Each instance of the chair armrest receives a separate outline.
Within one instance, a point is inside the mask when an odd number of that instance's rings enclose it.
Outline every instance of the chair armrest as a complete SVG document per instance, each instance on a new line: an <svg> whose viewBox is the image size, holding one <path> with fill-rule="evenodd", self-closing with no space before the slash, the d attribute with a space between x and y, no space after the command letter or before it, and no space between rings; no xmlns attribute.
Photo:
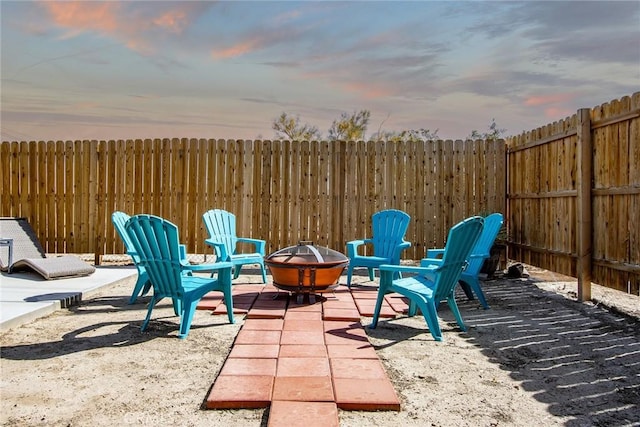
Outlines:
<svg viewBox="0 0 640 427"><path fill-rule="evenodd" d="M125 254L126 254L135 259L138 255L136 250L125 250Z"/></svg>
<svg viewBox="0 0 640 427"><path fill-rule="evenodd" d="M401 251L407 249L411 247L411 242L407 241L405 241L398 245L398 249Z"/></svg>
<svg viewBox="0 0 640 427"><path fill-rule="evenodd" d="M426 255L427 258L433 258L442 257L443 253L444 255L445 249L443 248L431 248L433 249L428 249Z"/></svg>
<svg viewBox="0 0 640 427"><path fill-rule="evenodd" d="M400 262L401 253L402 251L411 247L411 242L405 241L403 241L403 242L399 244L394 248L393 255L391 259L392 263L397 264L401 263Z"/></svg>
<svg viewBox="0 0 640 427"><path fill-rule="evenodd" d="M423 275L425 274L429 274L437 270L438 266L433 265L429 267L408 266L392 265L388 264L384 264L379 267L380 272L384 271L404 273L411 273Z"/></svg>
<svg viewBox="0 0 640 427"><path fill-rule="evenodd" d="M356 256L358 254L357 249L358 247L366 244L371 242L371 239L359 239L361 240L356 240L350 241L346 243L347 249L347 256L348 258L352 258Z"/></svg>
<svg viewBox="0 0 640 427"><path fill-rule="evenodd" d="M474 253L476 254L471 254L469 257L469 259L477 259L477 258L481 259L488 258L490 257L490 253Z"/></svg>
<svg viewBox="0 0 640 427"><path fill-rule="evenodd" d="M186 269L192 271L208 271L219 270L227 268L231 269L234 265L230 262L215 262L217 263L203 264L181 264Z"/></svg>
<svg viewBox="0 0 640 427"><path fill-rule="evenodd" d="M431 266L438 266L442 265L443 260L440 258L422 258L420 262L420 266L424 268Z"/></svg>
<svg viewBox="0 0 640 427"><path fill-rule="evenodd" d="M228 254L225 246L223 243L217 242L209 238L205 239L205 243L213 247L215 250L216 255L220 260L225 261L229 259L229 254Z"/></svg>
<svg viewBox="0 0 640 427"><path fill-rule="evenodd" d="M251 244L253 244L255 248L255 252L256 252L264 256L265 255L266 247L266 242L265 240L250 238L238 238L237 241L240 242Z"/></svg>

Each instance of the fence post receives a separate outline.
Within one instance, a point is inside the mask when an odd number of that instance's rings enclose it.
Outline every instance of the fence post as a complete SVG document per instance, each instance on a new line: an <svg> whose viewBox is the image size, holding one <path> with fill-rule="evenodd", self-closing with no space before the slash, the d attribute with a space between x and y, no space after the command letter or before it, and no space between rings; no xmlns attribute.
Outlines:
<svg viewBox="0 0 640 427"><path fill-rule="evenodd" d="M100 265L104 251L106 227L104 220L106 215L105 202L106 189L105 176L106 175L105 166L107 157L105 153L107 145L105 141L99 141L95 146L96 151L95 155L97 162L97 175L94 183L96 190L95 202L97 206L96 211L95 231L94 262L95 265Z"/></svg>
<svg viewBox="0 0 640 427"><path fill-rule="evenodd" d="M591 299L592 247L592 201L591 194L593 173L592 172L593 157L591 131L590 109L579 109L577 113L578 122L577 127L577 235L577 255L578 301L586 301Z"/></svg>

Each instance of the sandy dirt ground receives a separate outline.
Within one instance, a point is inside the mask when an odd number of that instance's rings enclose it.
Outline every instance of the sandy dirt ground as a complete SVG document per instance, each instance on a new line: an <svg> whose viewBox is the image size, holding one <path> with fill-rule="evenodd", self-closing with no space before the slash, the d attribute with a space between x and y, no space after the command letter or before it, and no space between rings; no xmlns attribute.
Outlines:
<svg viewBox="0 0 640 427"><path fill-rule="evenodd" d="M366 329L402 401L401 412L339 411L340 426L640 426L640 298L594 286L594 303L580 303L575 300L576 283L571 279L527 266L530 278L489 280L483 285L492 309L482 310L477 301L467 301L462 293L458 299L468 330L465 334L458 329L446 304L440 307L444 342L434 342L422 317L383 319L376 330ZM183 341L176 338L178 324L168 300L155 309L148 331L142 333L139 327L146 313L147 296L138 304L126 305L135 277L107 286L74 308L60 311L1 334L1 401L0 418L2 426L102 426L125 425L162 426L267 426L268 410L207 410L202 406L244 320L239 314L235 325L228 324L226 316L197 311L189 337ZM260 282L258 276L241 276L236 282ZM360 286L375 286L363 276L355 278ZM366 327L372 320L363 316L362 322Z"/></svg>

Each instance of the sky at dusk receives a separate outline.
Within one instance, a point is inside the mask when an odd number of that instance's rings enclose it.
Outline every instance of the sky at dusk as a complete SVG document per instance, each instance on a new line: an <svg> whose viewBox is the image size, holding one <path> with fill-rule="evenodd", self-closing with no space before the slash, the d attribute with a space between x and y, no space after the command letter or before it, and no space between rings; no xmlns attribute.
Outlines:
<svg viewBox="0 0 640 427"><path fill-rule="evenodd" d="M319 129L325 137L334 119L366 108L372 114L366 137L379 130L437 129L441 139L465 139L474 129L484 133L493 119L512 136L640 90L640 1L537 1L517 2L495 1L339 1L1 1L1 141L169 138L274 139L271 124L283 111Z"/></svg>

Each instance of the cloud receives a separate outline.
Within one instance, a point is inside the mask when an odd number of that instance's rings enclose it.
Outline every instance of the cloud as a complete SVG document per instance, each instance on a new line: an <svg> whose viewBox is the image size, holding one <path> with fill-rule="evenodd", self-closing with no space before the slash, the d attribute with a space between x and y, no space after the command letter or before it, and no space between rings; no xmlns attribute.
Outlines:
<svg viewBox="0 0 640 427"><path fill-rule="evenodd" d="M229 47L222 49L213 49L212 54L213 58L218 59L224 59L237 57L258 50L266 45L265 41L260 39L259 37L252 37L254 38L242 40L243 41Z"/></svg>
<svg viewBox="0 0 640 427"><path fill-rule="evenodd" d="M551 107L544 110L544 115L549 119L557 120L563 117L568 117L575 113L575 111L568 108Z"/></svg>
<svg viewBox="0 0 640 427"><path fill-rule="evenodd" d="M55 25L67 29L67 33L62 38L74 37L84 31L91 30L106 34L113 33L118 29L118 11L120 4L115 2L105 3L76 1L64 2L41 2L41 4L49 13Z"/></svg>
<svg viewBox="0 0 640 427"><path fill-rule="evenodd" d="M248 33L237 42L227 47L212 49L211 56L216 59L222 59L233 58L272 48L278 46L288 44L300 39L306 30L303 27L298 29L290 27L284 28L260 29L254 30Z"/></svg>
<svg viewBox="0 0 640 427"><path fill-rule="evenodd" d="M203 11L212 6L214 2L128 2L70 1L58 2L42 1L40 4L49 15L54 26L63 30L62 38L72 38L84 33L90 32L118 40L130 49L142 53L148 54L157 51L162 41L183 34L192 23Z"/></svg>
<svg viewBox="0 0 640 427"><path fill-rule="evenodd" d="M345 90L356 93L364 98L369 100L387 97L393 94L393 90L389 87L379 84L373 84L365 82L356 81L352 81L343 83L342 86Z"/></svg>
<svg viewBox="0 0 640 427"><path fill-rule="evenodd" d="M563 103L568 102L574 99L575 95L568 93L557 93L559 94L539 95L535 96L531 96L524 101L524 104L528 106L539 106L553 104Z"/></svg>

